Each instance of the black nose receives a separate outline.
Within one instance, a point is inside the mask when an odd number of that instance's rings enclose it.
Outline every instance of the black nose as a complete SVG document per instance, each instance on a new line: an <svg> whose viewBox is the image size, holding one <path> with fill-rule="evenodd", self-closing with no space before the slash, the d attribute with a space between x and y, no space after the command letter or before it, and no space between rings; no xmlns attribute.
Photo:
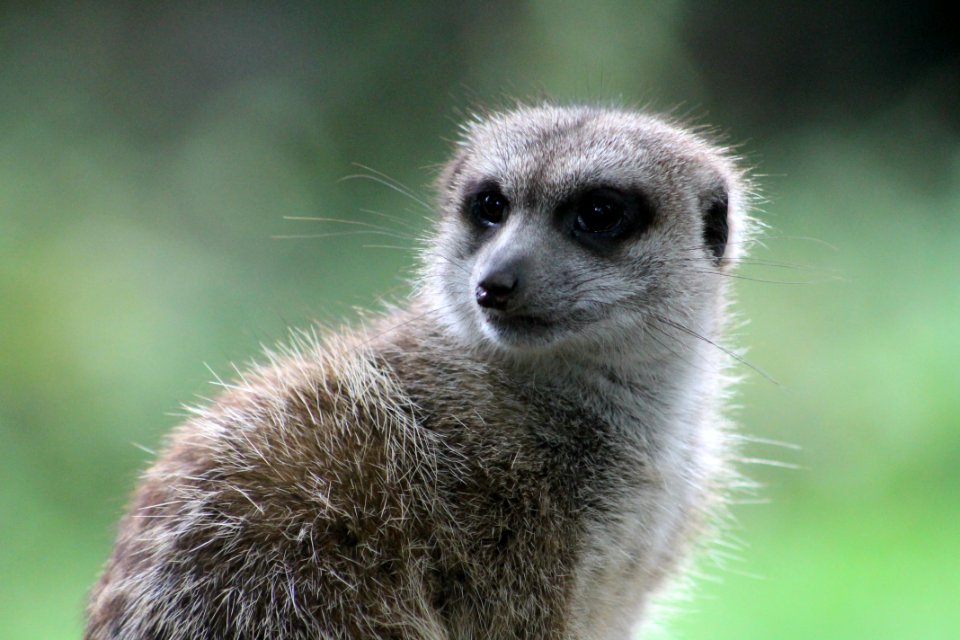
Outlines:
<svg viewBox="0 0 960 640"><path fill-rule="evenodd" d="M518 279L513 271L507 270L493 272L484 277L478 285L475 293L477 302L480 306L491 309L504 310L517 289Z"/></svg>

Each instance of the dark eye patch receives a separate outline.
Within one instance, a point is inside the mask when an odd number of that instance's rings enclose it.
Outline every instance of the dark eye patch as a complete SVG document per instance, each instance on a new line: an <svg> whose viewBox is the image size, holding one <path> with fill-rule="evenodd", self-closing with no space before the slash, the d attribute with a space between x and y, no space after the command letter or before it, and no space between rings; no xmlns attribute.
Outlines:
<svg viewBox="0 0 960 640"><path fill-rule="evenodd" d="M483 181L470 190L464 200L463 211L474 224L482 228L492 228L499 227L507 217L510 207L510 201L503 193L499 185L492 181Z"/></svg>
<svg viewBox="0 0 960 640"><path fill-rule="evenodd" d="M486 191L476 195L471 206L474 217L481 224L485 226L496 226L502 223L506 215L509 203L505 196L499 191Z"/></svg>
<svg viewBox="0 0 960 640"><path fill-rule="evenodd" d="M617 234L627 222L627 203L618 191L607 189L596 189L584 194L575 205L574 231L578 233L597 234Z"/></svg>
<svg viewBox="0 0 960 640"><path fill-rule="evenodd" d="M586 189L578 193L559 207L560 218L576 240L589 247L598 249L611 248L627 238L634 237L644 232L650 225L654 218L653 207L645 194L637 190L623 190L605 186L599 186Z"/></svg>

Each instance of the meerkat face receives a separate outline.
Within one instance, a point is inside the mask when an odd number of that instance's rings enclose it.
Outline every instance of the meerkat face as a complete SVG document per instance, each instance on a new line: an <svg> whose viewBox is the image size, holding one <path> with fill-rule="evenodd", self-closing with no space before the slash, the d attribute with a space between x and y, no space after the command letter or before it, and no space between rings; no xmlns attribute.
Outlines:
<svg viewBox="0 0 960 640"><path fill-rule="evenodd" d="M638 339L638 329L664 315L695 318L697 309L714 303L723 271L735 256L741 195L738 172L724 153L689 133L642 114L594 109L541 107L496 115L468 126L457 155L443 173L440 184L442 217L427 263L427 283L440 298L440 319L463 338L506 350L542 350L582 341L618 348Z"/></svg>

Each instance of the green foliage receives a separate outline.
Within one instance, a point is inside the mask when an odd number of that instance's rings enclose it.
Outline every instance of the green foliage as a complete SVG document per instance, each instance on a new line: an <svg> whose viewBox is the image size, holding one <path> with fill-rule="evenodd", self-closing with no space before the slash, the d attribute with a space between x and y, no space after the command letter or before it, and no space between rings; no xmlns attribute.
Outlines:
<svg viewBox="0 0 960 640"><path fill-rule="evenodd" d="M429 199L430 163L443 160L461 108L509 102L502 94L653 104L724 116L717 123L741 139L767 199L760 216L771 227L738 281L750 361L780 381L780 387L744 368L741 421L748 435L795 444L797 449L750 443L744 457L781 461L797 468L745 464L768 504L736 506L739 559L705 560L695 595L667 625L672 638L951 638L960 628L960 524L956 503L960 481L960 331L960 142L955 124L934 107L951 79L940 67L924 69L894 94L874 93L853 119L832 103L815 119L789 119L769 128L775 95L723 94L706 71L713 47L744 46L736 37L707 39L691 5L671 1L646 9L615 1L562 11L548 2L476 4L425 3L419 10L355 4L357 14L327 5L260 11L249 7L211 16L187 3L157 8L5 8L0 21L0 363L0 638L75 638L80 633L84 595L109 552L114 524L148 454L179 419L180 404L216 392L206 381L254 357L267 345L315 319L333 325L356 316L352 308L402 296L429 208L373 180L341 180L371 165ZM383 226L387 234L283 239L274 236L339 234L365 227L285 218L314 216ZM753 118L754 97L765 105L762 117Z"/></svg>

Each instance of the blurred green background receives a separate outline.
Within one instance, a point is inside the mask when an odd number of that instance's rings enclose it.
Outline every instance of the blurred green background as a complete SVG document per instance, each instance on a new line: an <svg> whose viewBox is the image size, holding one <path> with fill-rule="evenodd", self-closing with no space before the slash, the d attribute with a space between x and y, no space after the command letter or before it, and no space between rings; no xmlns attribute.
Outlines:
<svg viewBox="0 0 960 640"><path fill-rule="evenodd" d="M407 249L428 212L414 200L371 180L340 180L365 164L425 196L463 113L475 105L504 105L513 97L645 105L716 125L742 146L766 197L759 214L771 227L738 285L751 361L780 381L779 387L744 369L741 420L744 433L797 446L751 443L746 455L797 467L744 466L763 486L758 503L737 505L733 544L702 560L695 588L663 625L674 638L960 638L960 46L943 3L767 2L441 2L385 3L0 3L0 638L76 639L81 633L84 596L109 552L115 523L139 472L187 403L215 391L206 382L253 358L293 326L348 320L361 308L403 296L414 255ZM324 215L384 225L402 238L354 235L296 240L274 237L343 231L343 227L284 218Z"/></svg>

